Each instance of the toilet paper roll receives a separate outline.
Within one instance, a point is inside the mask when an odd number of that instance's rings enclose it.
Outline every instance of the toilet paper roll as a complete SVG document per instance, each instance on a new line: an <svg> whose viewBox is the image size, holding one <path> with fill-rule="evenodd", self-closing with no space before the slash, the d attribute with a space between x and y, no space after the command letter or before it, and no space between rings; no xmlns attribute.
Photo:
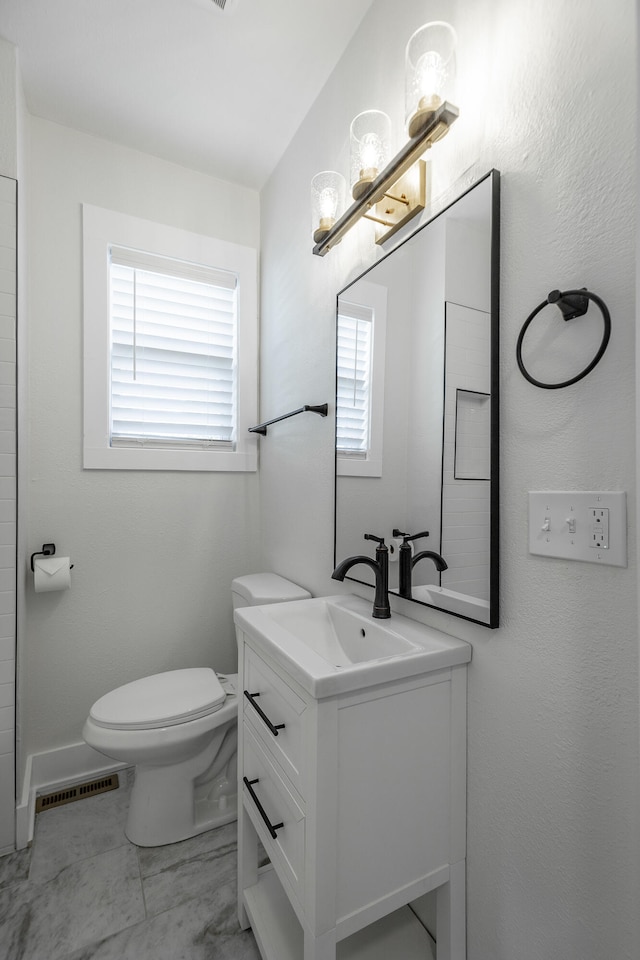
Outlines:
<svg viewBox="0 0 640 960"><path fill-rule="evenodd" d="M403 541L403 537L392 537L389 543L389 561L394 562L398 561L400 556L399 551ZM410 542L411 553L413 556L414 546L413 542Z"/></svg>
<svg viewBox="0 0 640 960"><path fill-rule="evenodd" d="M402 542L402 538L392 538L389 542L389 562L397 562L399 558L399 549Z"/></svg>
<svg viewBox="0 0 640 960"><path fill-rule="evenodd" d="M36 592L48 592L64 590L70 588L70 573L71 565L69 557L42 557L34 560L34 587Z"/></svg>

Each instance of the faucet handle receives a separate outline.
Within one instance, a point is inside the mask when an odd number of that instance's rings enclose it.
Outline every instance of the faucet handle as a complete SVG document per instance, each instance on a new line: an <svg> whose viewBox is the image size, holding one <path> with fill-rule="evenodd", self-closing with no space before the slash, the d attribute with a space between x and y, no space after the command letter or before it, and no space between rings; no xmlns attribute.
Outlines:
<svg viewBox="0 0 640 960"><path fill-rule="evenodd" d="M364 534L364 539L374 541L383 546L385 545L384 538L378 537L374 535L370 534Z"/></svg>
<svg viewBox="0 0 640 960"><path fill-rule="evenodd" d="M413 535L399 534L404 537L404 542L407 543L414 540L425 537L429 537L429 531L423 531Z"/></svg>

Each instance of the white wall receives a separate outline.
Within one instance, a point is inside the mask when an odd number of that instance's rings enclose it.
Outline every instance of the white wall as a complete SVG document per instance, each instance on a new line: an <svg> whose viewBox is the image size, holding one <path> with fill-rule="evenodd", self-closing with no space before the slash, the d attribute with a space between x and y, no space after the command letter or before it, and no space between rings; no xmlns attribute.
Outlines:
<svg viewBox="0 0 640 960"><path fill-rule="evenodd" d="M33 117L30 122L29 317L29 379L27 487L29 551L40 550L43 542L55 542L59 554L72 556L72 589L59 594L35 594L26 560L19 575L26 580L27 620L20 656L24 679L20 710L23 719L24 755L80 741L82 726L93 700L115 686L153 672L186 666L213 665L224 670L236 669L230 590L231 578L256 569L258 516L257 475L82 470L82 251L81 206L84 202L247 245L259 246L258 194Z"/></svg>
<svg viewBox="0 0 640 960"><path fill-rule="evenodd" d="M633 0L606 6L593 0L404 0L377 0L263 192L262 413L271 417L300 404L332 400L335 293L376 256L365 223L324 258L312 257L308 201L310 177L321 168L348 169L348 123L360 110L375 107L388 111L400 131L403 108L403 47L413 30L428 19L450 19L459 31L460 117L448 138L432 151L436 195L472 164L479 173L495 166L502 173L502 350L501 625L495 632L394 599L392 604L473 643L469 682L468 908L469 960L588 960L636 958L640 952L638 811L638 659L634 477L634 76L635 28ZM332 565L333 465L331 419L300 417L284 423L263 443L261 482L264 557L281 574L299 578L316 594L341 590L329 577ZM552 289L586 285L605 299L613 316L613 337L603 361L583 382L561 391L539 391L522 378L515 363L515 342L525 317ZM622 569L538 558L527 554L527 489L621 489L629 491L630 568Z"/></svg>

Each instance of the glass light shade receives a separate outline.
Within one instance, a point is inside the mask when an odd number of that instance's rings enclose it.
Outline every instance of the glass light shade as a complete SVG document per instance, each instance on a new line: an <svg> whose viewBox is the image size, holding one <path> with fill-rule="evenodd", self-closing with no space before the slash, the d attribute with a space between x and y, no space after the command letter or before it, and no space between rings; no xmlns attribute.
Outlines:
<svg viewBox="0 0 640 960"><path fill-rule="evenodd" d="M434 21L424 25L414 33L407 44L405 60L405 101L407 128L410 137L417 136L431 119L435 111L447 100L454 102L456 33L451 25L442 21Z"/></svg>
<svg viewBox="0 0 640 960"><path fill-rule="evenodd" d="M339 173L335 171L323 171L314 176L311 183L312 226L314 242L319 243L332 228L343 212L345 207L346 183L345 178Z"/></svg>
<svg viewBox="0 0 640 960"><path fill-rule="evenodd" d="M391 138L391 122L389 117L381 111L373 110L361 113L352 120L350 131L350 181L353 198L357 200L386 166L389 159Z"/></svg>

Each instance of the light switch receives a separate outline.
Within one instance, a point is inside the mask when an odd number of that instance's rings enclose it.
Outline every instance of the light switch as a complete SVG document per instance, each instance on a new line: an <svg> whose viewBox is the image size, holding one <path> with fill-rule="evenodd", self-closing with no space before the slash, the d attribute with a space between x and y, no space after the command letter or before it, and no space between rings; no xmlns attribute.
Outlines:
<svg viewBox="0 0 640 960"><path fill-rule="evenodd" d="M597 492L585 491L529 491L529 552L537 555L619 566L627 566L626 494L622 491Z"/></svg>

